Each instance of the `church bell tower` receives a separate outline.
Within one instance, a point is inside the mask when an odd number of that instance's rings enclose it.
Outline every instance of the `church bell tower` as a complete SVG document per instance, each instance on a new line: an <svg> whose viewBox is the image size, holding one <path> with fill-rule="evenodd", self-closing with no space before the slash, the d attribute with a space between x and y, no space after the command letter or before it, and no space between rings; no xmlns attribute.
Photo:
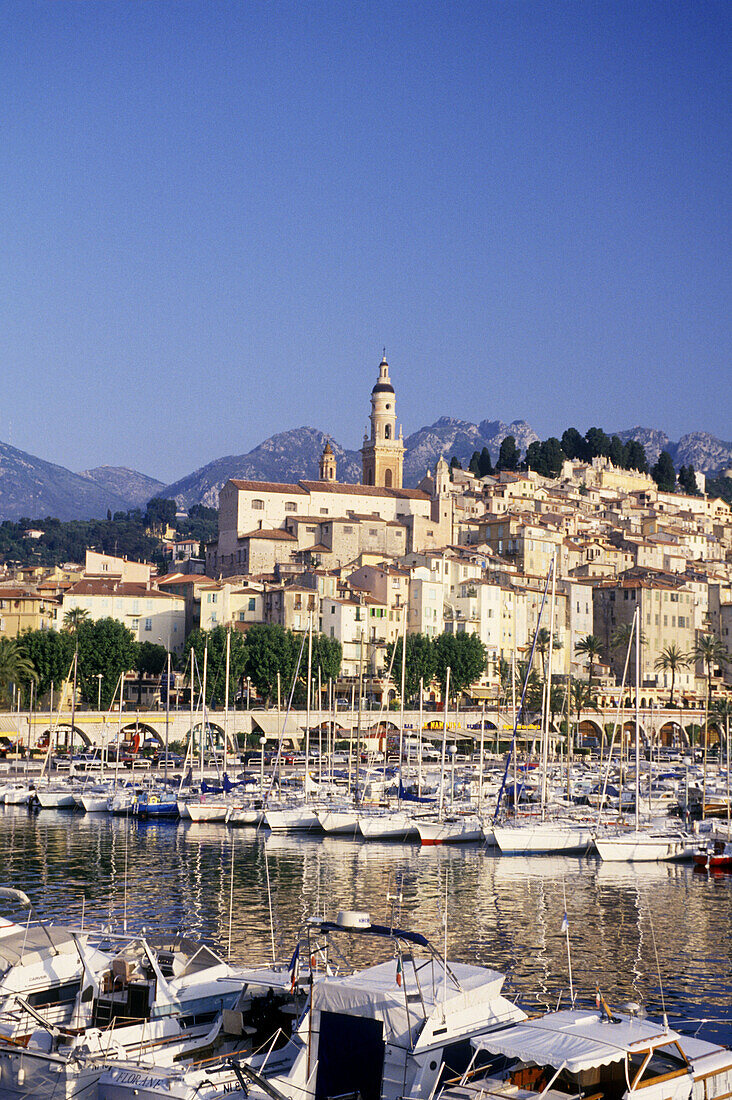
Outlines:
<svg viewBox="0 0 732 1100"><path fill-rule="evenodd" d="M389 376L389 366L384 353L379 369L379 376L371 395L370 433L365 434L362 450L363 484L391 488L402 488L404 446L401 429L397 438L397 430L394 389Z"/></svg>

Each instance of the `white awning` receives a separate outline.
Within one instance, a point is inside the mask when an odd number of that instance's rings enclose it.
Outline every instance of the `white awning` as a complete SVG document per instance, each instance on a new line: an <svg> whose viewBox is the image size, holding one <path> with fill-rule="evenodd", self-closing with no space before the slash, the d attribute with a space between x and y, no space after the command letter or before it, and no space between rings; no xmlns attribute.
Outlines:
<svg viewBox="0 0 732 1100"><path fill-rule="evenodd" d="M623 1061L629 1052L638 1047L659 1045L659 1025L632 1018L623 1018L616 1024L600 1018L599 1013L590 1014L573 1011L559 1011L512 1027L495 1034L489 1034L472 1041L475 1048L542 1066L547 1065L555 1069L566 1067L569 1072L574 1073ZM669 1042L670 1036L664 1035L662 1041Z"/></svg>

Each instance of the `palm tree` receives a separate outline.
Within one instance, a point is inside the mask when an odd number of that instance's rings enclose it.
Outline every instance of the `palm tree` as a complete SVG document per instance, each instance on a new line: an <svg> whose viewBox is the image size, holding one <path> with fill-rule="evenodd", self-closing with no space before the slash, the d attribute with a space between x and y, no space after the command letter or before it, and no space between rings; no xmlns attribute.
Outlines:
<svg viewBox="0 0 732 1100"><path fill-rule="evenodd" d="M670 692L669 707L673 707L673 700L676 670L682 668L687 668L690 663L690 656L679 649L680 648L673 642L666 645L655 662L655 669L666 672L671 671L671 687Z"/></svg>
<svg viewBox="0 0 732 1100"><path fill-rule="evenodd" d="M618 626L612 636L610 642L611 648L620 650L627 649L630 643L633 632L633 621L627 623L623 623ZM639 630L640 644L642 646L646 644L646 638L642 630ZM633 645L635 645L635 637L633 637Z"/></svg>
<svg viewBox="0 0 732 1100"><path fill-rule="evenodd" d="M706 801L708 749L709 733L708 723L710 699L712 690L712 670L716 666L727 662L728 656L726 648L719 638L711 634L705 634L698 638L694 648L694 656L704 664L706 670L707 688L705 699L704 735L703 783L702 788L702 816L705 817Z"/></svg>
<svg viewBox="0 0 732 1100"><path fill-rule="evenodd" d="M63 621L63 629L70 633L77 633L79 625L90 620L89 610L79 607L72 607L64 614Z"/></svg>
<svg viewBox="0 0 732 1100"><path fill-rule="evenodd" d="M593 675L593 669L596 659L602 654L602 641L597 635L589 634L577 642L575 649L576 654L584 656L588 658L589 668L589 683L591 691Z"/></svg>
<svg viewBox="0 0 732 1100"><path fill-rule="evenodd" d="M588 710L599 711L599 707L595 696L592 689L591 681L586 682L579 680L572 680L570 687L570 703L572 711L576 714L578 727L580 722L582 712Z"/></svg>
<svg viewBox="0 0 732 1100"><path fill-rule="evenodd" d="M712 689L712 671L715 666L725 664L729 659L728 651L722 641L713 634L703 634L697 641L694 648L693 656L704 664L707 681L707 700L711 699Z"/></svg>
<svg viewBox="0 0 732 1100"><path fill-rule="evenodd" d="M25 682L37 682L38 676L32 663L20 649L16 640L5 637L0 637L0 700L10 703L10 694L8 690L12 684L18 685Z"/></svg>
<svg viewBox="0 0 732 1100"><path fill-rule="evenodd" d="M549 629L545 627L541 627L538 631L536 637L535 649L540 655L542 663L542 678L546 680L546 660L549 652L551 636ZM562 648L562 643L555 633L552 643L553 650L557 650Z"/></svg>

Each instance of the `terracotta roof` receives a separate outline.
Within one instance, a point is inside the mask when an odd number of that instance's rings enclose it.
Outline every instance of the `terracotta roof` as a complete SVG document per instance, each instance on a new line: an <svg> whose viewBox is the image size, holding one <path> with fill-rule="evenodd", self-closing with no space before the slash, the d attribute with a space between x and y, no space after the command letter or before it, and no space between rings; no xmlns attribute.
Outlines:
<svg viewBox="0 0 732 1100"><path fill-rule="evenodd" d="M305 481L298 483L307 491L325 491L333 493L350 495L371 496L386 498L409 499L429 501L431 499L429 495L419 490L402 489L340 483ZM327 490L323 490L324 483L328 486Z"/></svg>
<svg viewBox="0 0 732 1100"><path fill-rule="evenodd" d="M267 530L269 529L256 529L238 537L239 542L246 539L256 539L272 541L297 541L296 536L285 530L279 529Z"/></svg>
<svg viewBox="0 0 732 1100"><path fill-rule="evenodd" d="M119 597L128 597L150 599L182 600L182 597L155 589L147 588L144 584L131 582L118 583L92 579L80 581L69 590L67 595L93 595Z"/></svg>
<svg viewBox="0 0 732 1100"><path fill-rule="evenodd" d="M306 491L296 484L263 482L235 479L231 478L230 483L236 486L237 489L248 491L258 491L275 493L307 495Z"/></svg>

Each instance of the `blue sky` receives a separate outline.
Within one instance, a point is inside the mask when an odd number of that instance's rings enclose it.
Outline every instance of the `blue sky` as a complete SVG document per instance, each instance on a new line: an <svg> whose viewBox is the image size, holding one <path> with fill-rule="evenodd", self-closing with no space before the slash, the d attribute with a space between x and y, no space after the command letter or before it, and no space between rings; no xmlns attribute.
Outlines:
<svg viewBox="0 0 732 1100"><path fill-rule="evenodd" d="M76 470L100 464L128 465L170 481L221 455L245 452L270 434L305 424L322 428L346 446L360 446L382 346L386 347L405 435L444 414L469 420L526 418L543 438L566 428L657 426L674 438L696 429L730 439L730 6L728 2L457 2L330 3L242 2L6 2L0 8L0 209L0 361L4 378L0 439Z"/></svg>

